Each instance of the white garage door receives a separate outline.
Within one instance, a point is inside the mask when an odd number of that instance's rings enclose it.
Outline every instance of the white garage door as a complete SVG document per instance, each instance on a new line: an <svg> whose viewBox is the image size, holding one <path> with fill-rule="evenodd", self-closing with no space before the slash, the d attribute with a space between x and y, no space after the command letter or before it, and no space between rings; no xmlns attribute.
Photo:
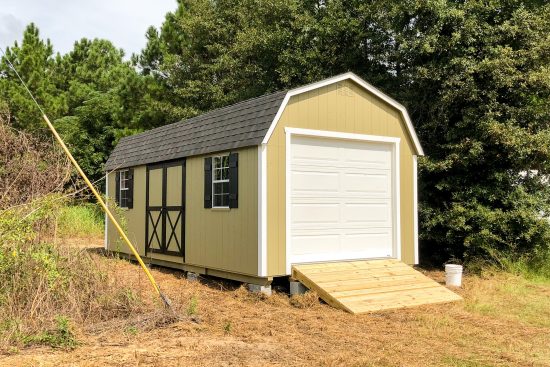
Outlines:
<svg viewBox="0 0 550 367"><path fill-rule="evenodd" d="M392 168L392 144L336 139L296 136L292 136L290 155L290 206L291 211L290 224L290 241L291 263L356 259L393 257Z"/></svg>

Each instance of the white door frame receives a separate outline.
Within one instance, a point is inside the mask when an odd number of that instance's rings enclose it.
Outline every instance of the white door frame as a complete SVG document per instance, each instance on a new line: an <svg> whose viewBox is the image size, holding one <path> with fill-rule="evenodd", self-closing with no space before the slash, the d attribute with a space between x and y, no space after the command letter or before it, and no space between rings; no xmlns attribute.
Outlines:
<svg viewBox="0 0 550 367"><path fill-rule="evenodd" d="M401 239L400 216L400 173L399 150L400 138L338 132L285 127L286 149L285 155L286 185L286 273L291 274L291 208L291 175L290 171L291 157L291 138L295 135L350 140L392 144L392 221L393 237L392 235L393 250L392 257L401 260ZM312 259L312 262L317 260Z"/></svg>

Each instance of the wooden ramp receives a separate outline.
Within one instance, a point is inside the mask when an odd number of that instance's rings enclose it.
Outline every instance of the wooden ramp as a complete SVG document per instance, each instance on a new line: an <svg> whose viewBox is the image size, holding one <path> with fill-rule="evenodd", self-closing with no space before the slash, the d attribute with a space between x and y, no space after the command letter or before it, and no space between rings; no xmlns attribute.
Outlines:
<svg viewBox="0 0 550 367"><path fill-rule="evenodd" d="M426 304L441 303L461 300L462 298L453 292L409 266L397 260L373 260L320 263L297 265L292 266L292 277L314 291L328 304L355 314L390 309L410 307Z"/></svg>

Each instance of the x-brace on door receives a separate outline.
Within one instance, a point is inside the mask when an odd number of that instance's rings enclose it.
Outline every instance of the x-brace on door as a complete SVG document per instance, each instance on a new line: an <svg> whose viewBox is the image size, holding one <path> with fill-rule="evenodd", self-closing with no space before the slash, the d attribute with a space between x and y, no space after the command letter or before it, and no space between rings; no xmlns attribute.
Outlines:
<svg viewBox="0 0 550 367"><path fill-rule="evenodd" d="M186 173L185 159L180 161L157 164L147 166L146 181L146 224L145 233L146 253L150 252L185 257L185 179Z"/></svg>

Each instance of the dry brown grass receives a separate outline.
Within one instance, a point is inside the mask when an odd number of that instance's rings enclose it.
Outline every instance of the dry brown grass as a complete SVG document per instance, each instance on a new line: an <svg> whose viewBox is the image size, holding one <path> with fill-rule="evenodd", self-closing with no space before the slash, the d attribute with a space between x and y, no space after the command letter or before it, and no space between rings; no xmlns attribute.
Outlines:
<svg viewBox="0 0 550 367"><path fill-rule="evenodd" d="M120 260L93 255L97 261L104 261L114 270L108 281L129 285L143 301L142 308L134 315L123 315L115 320L81 326L78 332L81 345L73 351L53 350L49 348L25 349L4 355L0 365L11 366L147 366L408 366L499 366L506 365L529 366L550 366L550 326L541 320L550 320L550 309L539 307L549 300L550 285L532 284L521 279L500 274L466 277L464 289L458 291L466 301L452 304L427 306L406 310L389 311L355 316L311 300L311 295L302 296L299 308L295 307L296 300L277 292L269 298L247 292L239 284L209 280L189 283L180 272L154 268L153 273L173 302L176 318L159 310L157 300L151 295L150 286L135 264ZM512 296L507 288L512 284L529 289L529 298ZM535 319L531 313L522 313L529 303L539 315ZM432 272L429 276L441 281L442 273ZM487 304L495 308L496 312L486 312ZM191 303L195 304L195 313L188 312Z"/></svg>
<svg viewBox="0 0 550 367"><path fill-rule="evenodd" d="M315 291L309 291L304 294L299 294L291 296L289 301L292 306L299 308L311 308L319 304L319 297Z"/></svg>
<svg viewBox="0 0 550 367"><path fill-rule="evenodd" d="M74 326L91 324L115 318L126 317L133 313L141 313L151 308L144 304L132 288L115 281L115 268L111 267L108 261L84 249L69 246L35 243L26 244L18 247L13 254L12 264L9 271L3 273L0 289L2 312L0 316L0 352L32 344L41 343L64 346L71 346L75 343L72 334L60 335L63 324L68 322L68 327L72 333Z"/></svg>

